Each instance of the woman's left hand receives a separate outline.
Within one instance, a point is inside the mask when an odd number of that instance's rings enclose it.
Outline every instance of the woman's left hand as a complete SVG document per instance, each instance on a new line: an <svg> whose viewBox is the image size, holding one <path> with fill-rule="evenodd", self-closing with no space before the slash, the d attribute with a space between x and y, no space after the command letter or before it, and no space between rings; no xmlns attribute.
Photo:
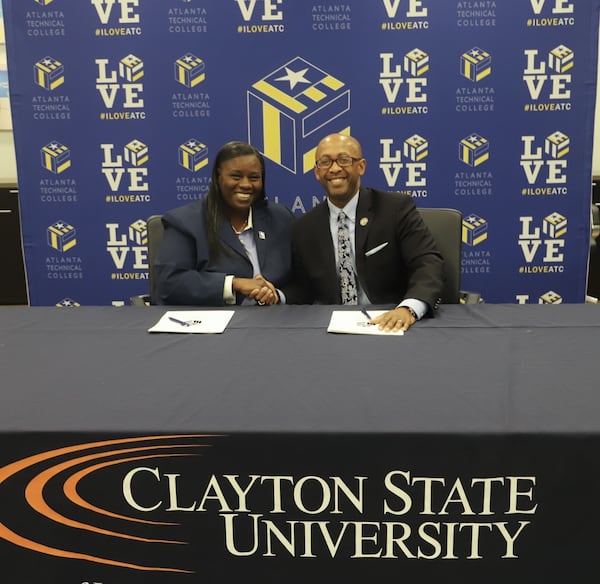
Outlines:
<svg viewBox="0 0 600 584"><path fill-rule="evenodd" d="M254 299L260 305L267 305L277 304L279 301L279 297L275 286L261 275L257 275L255 278L261 285L250 292L249 297Z"/></svg>

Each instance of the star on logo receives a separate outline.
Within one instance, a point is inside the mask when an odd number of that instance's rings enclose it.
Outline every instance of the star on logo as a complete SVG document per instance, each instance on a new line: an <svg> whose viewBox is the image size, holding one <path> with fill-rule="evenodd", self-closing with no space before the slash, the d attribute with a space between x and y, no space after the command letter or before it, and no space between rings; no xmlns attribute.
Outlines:
<svg viewBox="0 0 600 584"><path fill-rule="evenodd" d="M293 90L298 83L304 83L308 84L311 82L304 77L309 68L305 68L301 70L296 72L292 71L289 67L285 67L286 75L275 79L278 81L289 81L290 85L290 90Z"/></svg>
<svg viewBox="0 0 600 584"><path fill-rule="evenodd" d="M55 305L58 307L65 307L69 308L74 307L80 307L79 303L69 298L66 298Z"/></svg>

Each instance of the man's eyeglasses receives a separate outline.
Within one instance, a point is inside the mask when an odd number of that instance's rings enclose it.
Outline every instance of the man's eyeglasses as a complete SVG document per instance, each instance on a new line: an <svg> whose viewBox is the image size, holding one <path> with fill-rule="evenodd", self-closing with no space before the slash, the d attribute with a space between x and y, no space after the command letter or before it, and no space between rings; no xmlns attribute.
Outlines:
<svg viewBox="0 0 600 584"><path fill-rule="evenodd" d="M322 169L326 169L331 167L334 162L336 162L338 166L343 167L351 166L355 162L362 160L362 158L358 158L347 155L343 155L338 157L337 159L332 159L327 157L316 160L315 164L317 168Z"/></svg>

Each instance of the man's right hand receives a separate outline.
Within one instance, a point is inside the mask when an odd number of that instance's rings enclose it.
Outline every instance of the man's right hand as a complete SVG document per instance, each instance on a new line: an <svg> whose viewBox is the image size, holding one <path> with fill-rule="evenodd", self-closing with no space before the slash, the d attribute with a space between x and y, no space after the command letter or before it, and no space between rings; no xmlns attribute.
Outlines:
<svg viewBox="0 0 600 584"><path fill-rule="evenodd" d="M240 278L234 277L232 284L233 290L257 301L257 303L262 305L269 304L274 304L278 303L279 299L275 286L259 274L254 278Z"/></svg>

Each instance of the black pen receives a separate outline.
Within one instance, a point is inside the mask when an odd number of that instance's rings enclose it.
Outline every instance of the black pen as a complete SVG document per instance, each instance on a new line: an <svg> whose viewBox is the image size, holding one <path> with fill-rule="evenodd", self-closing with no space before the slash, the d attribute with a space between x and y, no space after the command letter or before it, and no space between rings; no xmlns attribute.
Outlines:
<svg viewBox="0 0 600 584"><path fill-rule="evenodd" d="M372 318L369 313L368 313L366 309L362 308L361 311L362 314L366 316L369 321L373 319Z"/></svg>
<svg viewBox="0 0 600 584"><path fill-rule="evenodd" d="M187 322L183 321L171 316L169 316L169 320L176 323L187 327L191 325Z"/></svg>

